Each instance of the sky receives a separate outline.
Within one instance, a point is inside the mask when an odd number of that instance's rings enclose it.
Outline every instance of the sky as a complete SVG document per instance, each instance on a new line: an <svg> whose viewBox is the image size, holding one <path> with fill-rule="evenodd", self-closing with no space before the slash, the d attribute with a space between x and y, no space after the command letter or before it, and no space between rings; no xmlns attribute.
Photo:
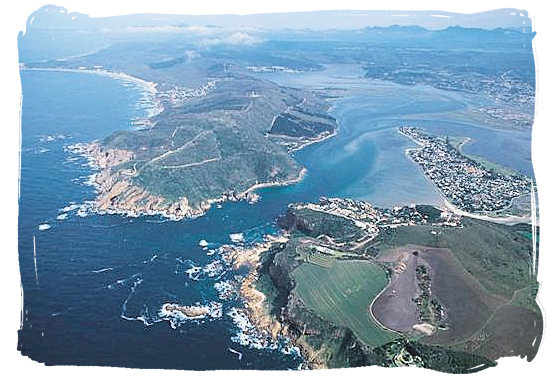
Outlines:
<svg viewBox="0 0 550 377"><path fill-rule="evenodd" d="M155 27L179 25L213 25L233 28L240 27L249 27L267 29L280 29L284 28L299 29L358 29L377 26L382 27L396 25L407 26L416 25L431 29L442 29L452 26L493 29L498 28L528 28L532 25L527 11L514 9L501 9L471 14L465 14L440 11L352 10L342 10L307 12L274 13L252 14L239 16L234 14L212 15L177 15L181 13L165 14L136 14L130 11L127 16L91 17L82 13L69 11L65 8L52 5L47 5L32 13L28 19L27 28L66 29L94 28L92 29L140 26Z"/></svg>

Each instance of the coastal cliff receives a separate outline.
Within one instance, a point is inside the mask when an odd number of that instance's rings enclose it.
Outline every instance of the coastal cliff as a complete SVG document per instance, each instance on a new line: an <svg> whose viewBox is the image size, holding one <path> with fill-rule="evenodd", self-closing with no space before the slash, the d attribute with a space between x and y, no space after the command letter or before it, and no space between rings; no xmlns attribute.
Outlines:
<svg viewBox="0 0 550 377"><path fill-rule="evenodd" d="M373 207L364 202L335 198L321 198L320 204L292 204L277 222L286 239L262 247L241 296L247 301L251 296L250 319L259 328L269 332L275 329L299 348L306 366L313 369L375 365L392 367L413 365L451 373L464 373L495 366L497 358L510 354L524 354L531 358L536 351L515 337L508 338L506 344L499 341L501 331L479 321L481 315L486 316L491 324L491 312L500 315L503 307L507 317L497 317L513 327L520 322L529 330L528 338L536 340L541 331L541 316L535 302L526 301L520 309L506 302L535 284L529 273L529 240L518 237L529 226L517 225L512 227L478 220L456 218L429 206L386 209ZM485 313L466 310L463 303L456 301L455 288L448 290L438 277L440 268L470 300L478 300ZM413 268L410 283L395 285L398 275L404 283L407 278L403 272L408 268L401 259L392 257L404 252L420 256L421 267ZM402 316L410 315L411 329L394 329L395 309ZM495 265L487 269L479 268L477 249L495 259ZM395 308L394 294L413 304L408 315L402 308ZM378 230L375 237L363 242L370 225L354 219L367 218ZM514 239L513 250L503 251L497 246L505 239ZM448 325L458 321L467 321L456 329ZM506 267L515 260L518 270L512 271ZM469 242L480 242L479 248L468 248ZM452 341L456 335L465 338L460 342ZM467 326L471 327L469 335L462 332ZM487 288L492 295L480 294ZM418 289L407 289L417 283ZM482 238L488 234L495 238Z"/></svg>
<svg viewBox="0 0 550 377"><path fill-rule="evenodd" d="M99 194L94 207L100 212L131 214L159 214L176 219L201 216L214 204L227 201L246 201L252 204L261 198L254 191L262 187L290 185L304 178L305 169L297 163L289 153L304 146L334 135L337 125L336 120L327 113L329 107L326 101L309 92L281 87L271 82L245 75L237 68L228 69L215 64L205 68L205 84L197 89L184 89L165 85L152 94L164 110L132 129L116 131L105 139L75 147L100 171L92 178ZM283 127L280 119L292 118Z"/></svg>
<svg viewBox="0 0 550 377"><path fill-rule="evenodd" d="M159 195L155 195L138 184L133 183L132 179L137 173L134 165L133 169L120 168L121 165L130 164L134 158L134 153L128 150L120 149L105 149L98 141L89 144L80 146L81 153L88 157L91 164L99 169L98 173L93 176L93 181L99 194L94 204L95 209L100 212L109 212L125 214L160 214L167 217L178 219L203 215L206 210L210 209L213 203L228 201L246 201L252 203L258 200L259 196L250 190L242 192L228 191L217 198L201 201L193 205L184 197L171 201Z"/></svg>
<svg viewBox="0 0 550 377"><path fill-rule="evenodd" d="M285 335L291 338L293 343L298 347L307 367L314 369L353 367L368 365L377 363L375 355L360 343L355 335L349 329L324 320L307 308L300 299L293 292L295 282L292 277L292 271L298 266L291 252L292 246L287 249L284 245L279 244L271 248L266 254L259 272L258 283L259 289L270 292L265 301L264 308L269 307L269 315L280 323L279 327L285 329Z"/></svg>
<svg viewBox="0 0 550 377"><path fill-rule="evenodd" d="M252 325L244 330L247 334L257 339L260 344L287 344L298 348L306 368L311 369L335 368L379 364L378 356L360 343L351 330L322 319L307 308L293 292L295 282L291 273L300 264L295 262L292 252L293 244L286 236L274 237L269 236L267 241L248 248L229 246L224 247L224 257L237 269L247 265L249 271L240 284L239 293L245 302L244 313ZM287 249L288 241L291 245Z"/></svg>

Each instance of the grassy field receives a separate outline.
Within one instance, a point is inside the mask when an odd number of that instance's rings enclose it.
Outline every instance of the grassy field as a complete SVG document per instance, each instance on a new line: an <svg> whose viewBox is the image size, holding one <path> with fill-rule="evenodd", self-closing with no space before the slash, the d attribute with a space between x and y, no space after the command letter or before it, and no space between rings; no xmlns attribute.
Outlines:
<svg viewBox="0 0 550 377"><path fill-rule="evenodd" d="M532 257L532 243L518 231L529 229L522 225L512 226L501 225L473 219L462 218L462 228L434 228L430 226L403 227L389 232L380 237L378 247L383 250L410 244L424 245L430 247L438 247L449 248L453 254L467 271L490 293L509 299L513 296L515 291L531 285L537 281L533 274ZM431 233L432 229L436 231L435 235Z"/></svg>
<svg viewBox="0 0 550 377"><path fill-rule="evenodd" d="M319 265L310 263L304 263L293 272L296 283L295 293L301 298L305 305L322 318L329 321L349 328L365 345L379 346L391 341L397 336L376 324L370 315L369 306L374 298L386 285L388 281L384 269L368 261L347 261L335 260L327 268Z"/></svg>
<svg viewBox="0 0 550 377"><path fill-rule="evenodd" d="M451 292L457 285L446 275L444 280L432 282L438 287L433 290L441 299L450 311L449 318L453 315L457 319L471 317L471 323L456 323L455 328L463 329L466 339L453 338L451 332L445 332L431 340L438 344L446 344L454 350L483 356L494 360L502 356L520 355L532 359L536 354L542 331L542 317L534 298L538 285L533 271L531 235L530 226L524 224L512 226L501 225L473 219L462 218L463 228L436 228L428 226L404 227L388 232L379 238L378 246L383 252L394 247L414 243L431 247L442 247L449 248L454 256L471 278L471 287L479 283L487 293L500 297L500 303L484 299L487 295L480 292L479 297L490 306L484 309L475 296L462 289L458 290L456 295ZM478 330L468 334L476 326Z"/></svg>
<svg viewBox="0 0 550 377"><path fill-rule="evenodd" d="M163 103L167 109L152 119L155 125L149 128L122 130L115 132L103 140L102 145L105 149L121 149L133 152L133 160L116 167L120 170L125 169L135 170L131 178L125 175L117 176L118 180L128 181L130 187L138 187L153 195L161 197L168 203L176 202L185 197L192 208L197 208L208 199L219 198L229 191L243 192L258 183L279 183L297 179L302 168L287 152L286 148L265 137L272 123L273 118L281 114L290 106L296 105L307 99L311 111L315 112L315 118L324 119L327 103L311 94L299 90L283 88L269 82L249 77L238 76L228 80L220 80L206 95L189 98L182 104L174 105L170 102ZM296 118L297 126L293 131L297 136L317 136L326 129L310 128L313 116L305 112ZM207 77L227 74L221 65L216 72L203 72ZM331 118L321 124L335 128L337 123ZM253 91L257 96L250 96Z"/></svg>

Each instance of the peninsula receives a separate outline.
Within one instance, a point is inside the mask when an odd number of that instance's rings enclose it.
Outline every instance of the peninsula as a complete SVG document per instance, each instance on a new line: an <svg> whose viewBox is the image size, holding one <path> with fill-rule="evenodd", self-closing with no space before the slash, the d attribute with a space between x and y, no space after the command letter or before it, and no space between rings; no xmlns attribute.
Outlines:
<svg viewBox="0 0 550 377"><path fill-rule="evenodd" d="M533 254L530 237L531 227L525 223L511 226L459 216L428 206L409 206L390 209L377 208L366 202L337 198L321 198L319 203L293 203L277 222L285 236L242 253L255 255L252 273L246 278L241 294L250 304L247 308L256 332L273 338L290 337L301 352L309 368L345 367L369 365L394 366L414 365L452 373L472 372L496 365L495 361L502 356L519 355L532 359L536 353L542 330L542 316L535 300L538 284L532 272ZM506 243L506 250L499 246Z"/></svg>
<svg viewBox="0 0 550 377"><path fill-rule="evenodd" d="M439 137L433 136L417 128L408 126L401 126L398 131L419 145L419 148L407 149L406 153L409 158L420 166L427 177L450 203L450 207L456 212L468 215L485 215L488 219L511 215L530 217L530 212L520 213L518 206L513 207L516 200L530 195L532 190L532 180L522 174L512 171L495 168L496 164L481 163L464 154L461 150L462 141L455 145L449 137ZM510 209L515 210L514 212L502 213Z"/></svg>
<svg viewBox="0 0 550 377"><path fill-rule="evenodd" d="M83 153L98 170L93 179L98 192L95 208L99 212L130 214L160 214L176 219L201 216L213 203L244 200L253 203L260 199L254 190L263 187L292 184L302 179L306 171L288 154L309 144L320 141L335 134L337 126L336 120L328 114L329 103L313 93L297 89L284 88L268 81L250 76L245 71L233 65L214 64L203 68L201 72L204 82L201 86L191 89L165 83L159 91L153 94L164 110L134 129L117 131L105 139L82 145L77 145L72 148ZM103 69L97 71L104 75Z"/></svg>

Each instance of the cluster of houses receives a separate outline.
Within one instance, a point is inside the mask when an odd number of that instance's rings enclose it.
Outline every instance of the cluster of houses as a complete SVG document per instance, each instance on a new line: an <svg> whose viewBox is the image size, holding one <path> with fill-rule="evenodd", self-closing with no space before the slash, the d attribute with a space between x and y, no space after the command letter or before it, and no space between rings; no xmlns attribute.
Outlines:
<svg viewBox="0 0 550 377"><path fill-rule="evenodd" d="M217 80L212 80L207 82L201 86L196 88L187 88L176 86L169 90L163 91L158 94L158 97L162 100L169 101L171 104L176 105L183 103L191 98L200 97L205 97L209 92L215 88Z"/></svg>
<svg viewBox="0 0 550 377"><path fill-rule="evenodd" d="M307 209L345 218L354 221L354 224L365 232L365 236L357 241L363 244L375 238L380 232L381 228L396 228L401 226L428 225L449 226L453 227L460 226L460 216L446 210L442 211L437 218L433 218L419 210L416 204L412 204L403 206L397 206L390 208L379 208L374 206L370 203L364 201L341 198L333 198L321 197L318 203L307 203L293 204L292 207L297 210L303 209Z"/></svg>
<svg viewBox="0 0 550 377"><path fill-rule="evenodd" d="M421 146L407 151L408 156L421 167L426 175L437 187L447 199L461 210L472 213L486 213L498 211L509 208L514 198L530 193L531 187L531 180L522 174L505 175L496 171L486 168L475 161L463 155L459 150L449 143L447 138L432 136L414 127L402 126L398 130Z"/></svg>

